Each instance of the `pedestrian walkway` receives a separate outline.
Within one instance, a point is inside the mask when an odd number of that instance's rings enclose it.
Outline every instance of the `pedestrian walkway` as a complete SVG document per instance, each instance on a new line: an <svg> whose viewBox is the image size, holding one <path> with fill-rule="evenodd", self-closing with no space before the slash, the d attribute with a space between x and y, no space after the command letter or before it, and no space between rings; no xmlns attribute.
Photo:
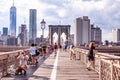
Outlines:
<svg viewBox="0 0 120 80"><path fill-rule="evenodd" d="M49 80L47 79L56 80L98 80L98 74L94 71L89 71L86 69L86 65L78 60L70 60L69 58L69 54L67 52L59 51L58 54L59 55L55 57L57 58L54 58L54 54L51 55L39 68L35 71L33 75L38 77L36 78L32 77L28 79L32 80L34 79L38 80L42 79L40 80ZM57 61L57 68L55 62ZM58 61L57 59L58 58Z"/></svg>
<svg viewBox="0 0 120 80"><path fill-rule="evenodd" d="M69 53L62 51L58 51L58 53L56 57L54 57L54 53L52 54L43 62L37 67L36 68L32 74L29 74L29 71L27 76L30 76L25 78L25 76L21 79L19 76L19 79L13 79L15 78L7 79L1 79L3 80L99 80L98 78L98 74L94 71L89 71L86 69L86 65L79 60L70 60L69 55ZM36 66L33 66L29 68L31 68L31 69L35 67Z"/></svg>

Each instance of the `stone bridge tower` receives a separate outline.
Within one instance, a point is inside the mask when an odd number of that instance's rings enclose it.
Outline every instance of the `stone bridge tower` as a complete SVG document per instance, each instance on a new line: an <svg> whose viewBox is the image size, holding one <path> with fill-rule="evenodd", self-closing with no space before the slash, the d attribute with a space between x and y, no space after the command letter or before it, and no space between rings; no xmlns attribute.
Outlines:
<svg viewBox="0 0 120 80"><path fill-rule="evenodd" d="M59 46L61 41L60 36L63 34L61 33L65 33L66 37L66 39L69 39L70 37L70 25L49 25L49 39L50 45L54 44L53 41L53 34L56 32L58 35L58 44Z"/></svg>

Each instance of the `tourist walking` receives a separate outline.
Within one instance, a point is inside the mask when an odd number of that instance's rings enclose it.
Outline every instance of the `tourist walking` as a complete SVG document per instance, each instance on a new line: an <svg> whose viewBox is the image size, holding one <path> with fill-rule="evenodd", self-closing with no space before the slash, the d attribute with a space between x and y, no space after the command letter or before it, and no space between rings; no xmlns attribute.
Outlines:
<svg viewBox="0 0 120 80"><path fill-rule="evenodd" d="M59 47L61 51L62 47L62 46L60 45Z"/></svg>
<svg viewBox="0 0 120 80"><path fill-rule="evenodd" d="M55 57L57 53L58 46L55 42L54 49L54 57Z"/></svg>
<svg viewBox="0 0 120 80"><path fill-rule="evenodd" d="M32 65L35 65L36 63L36 48L34 44L31 44L31 45L30 49L29 49L32 60Z"/></svg>
<svg viewBox="0 0 120 80"><path fill-rule="evenodd" d="M44 43L42 46L42 50L43 58L45 58L46 54L46 49L47 47Z"/></svg>
<svg viewBox="0 0 120 80"><path fill-rule="evenodd" d="M63 47L63 51L66 51L67 49L67 44L65 43Z"/></svg>
<svg viewBox="0 0 120 80"><path fill-rule="evenodd" d="M50 49L49 45L46 49L46 54L49 55L50 53Z"/></svg>
<svg viewBox="0 0 120 80"><path fill-rule="evenodd" d="M65 44L65 51L67 51L67 44Z"/></svg>
<svg viewBox="0 0 120 80"><path fill-rule="evenodd" d="M95 46L94 45L95 43L94 42L90 42L89 47L88 56L87 69L90 70L91 70L91 67L93 67L94 59L95 55L94 57L94 52Z"/></svg>

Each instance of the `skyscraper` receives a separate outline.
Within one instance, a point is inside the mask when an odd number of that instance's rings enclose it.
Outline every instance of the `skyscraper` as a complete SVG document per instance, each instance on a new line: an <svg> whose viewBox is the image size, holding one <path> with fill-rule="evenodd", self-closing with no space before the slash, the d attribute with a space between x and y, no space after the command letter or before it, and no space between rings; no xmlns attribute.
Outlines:
<svg viewBox="0 0 120 80"><path fill-rule="evenodd" d="M102 30L98 27L94 27L93 23L91 26L91 41L94 41L98 43L99 45L102 41Z"/></svg>
<svg viewBox="0 0 120 80"><path fill-rule="evenodd" d="M3 32L1 38L2 42L3 40L3 45L7 45L8 33L8 28L7 27L3 27L3 31L1 32Z"/></svg>
<svg viewBox="0 0 120 80"><path fill-rule="evenodd" d="M29 20L29 44L34 43L35 43L35 40L37 36L37 25L36 21L37 17L36 19L37 14L37 10L35 9L30 9Z"/></svg>
<svg viewBox="0 0 120 80"><path fill-rule="evenodd" d="M10 36L16 36L16 7L14 6L14 2L13 0L13 5L10 9Z"/></svg>
<svg viewBox="0 0 120 80"><path fill-rule="evenodd" d="M23 46L27 45L27 33L26 24L21 24L21 28L20 26L21 30L19 31L21 31L18 36L18 38L20 39L20 43L19 41L20 44L18 44Z"/></svg>
<svg viewBox="0 0 120 80"><path fill-rule="evenodd" d="M120 41L120 29L112 29L112 34L113 42L115 43L119 43Z"/></svg>
<svg viewBox="0 0 120 80"><path fill-rule="evenodd" d="M3 35L6 36L8 35L8 28L7 27L3 27Z"/></svg>
<svg viewBox="0 0 120 80"><path fill-rule="evenodd" d="M75 24L74 22L75 26L75 27L74 31L75 29L74 34L74 44L75 46L82 45L86 43L87 44L90 42L91 38L91 30L90 23L90 19L88 19L88 16L83 16L83 19L82 17L78 18L75 19Z"/></svg>

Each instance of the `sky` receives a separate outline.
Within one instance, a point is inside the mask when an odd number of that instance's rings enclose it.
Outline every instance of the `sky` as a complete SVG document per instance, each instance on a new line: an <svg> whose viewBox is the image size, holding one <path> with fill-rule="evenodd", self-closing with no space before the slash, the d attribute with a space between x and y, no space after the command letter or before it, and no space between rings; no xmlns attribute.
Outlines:
<svg viewBox="0 0 120 80"><path fill-rule="evenodd" d="M37 35L39 38L42 33L40 23L42 20L43 18L46 22L45 35L48 35L48 25L59 25L57 24L66 25L71 25L71 34L74 33L74 20L79 17L88 16L89 20L90 18L90 23L95 25L95 27L97 26L101 28L102 30L102 41L107 40L111 41L112 39L112 33L111 35L112 29L119 28L120 28L120 0L14 0L14 5L16 6L17 10L17 31L18 33L19 26L25 22L27 26L27 30L29 27L29 9L37 9L37 31L38 29ZM0 29L1 31L3 27L8 27L9 29L10 21L10 8L13 4L13 0L0 0Z"/></svg>

